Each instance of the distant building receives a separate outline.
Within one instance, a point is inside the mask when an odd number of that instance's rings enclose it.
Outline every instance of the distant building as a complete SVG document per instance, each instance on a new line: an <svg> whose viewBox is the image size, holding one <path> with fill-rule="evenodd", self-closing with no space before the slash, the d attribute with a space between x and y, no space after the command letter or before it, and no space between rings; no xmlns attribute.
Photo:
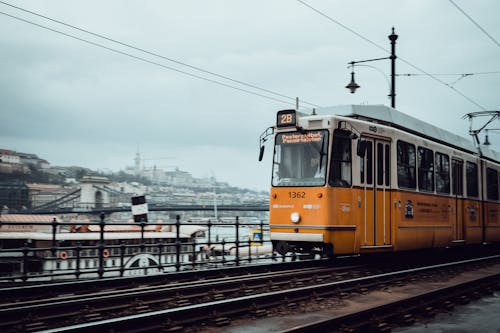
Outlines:
<svg viewBox="0 0 500 333"><path fill-rule="evenodd" d="M166 182L175 186L184 186L188 187L192 185L193 183L193 179L192 175L188 172L184 171L182 171L178 168L177 168L173 171L169 171L165 172Z"/></svg>
<svg viewBox="0 0 500 333"><path fill-rule="evenodd" d="M0 149L0 163L6 163L17 164L21 164L21 160L19 156L17 155L15 151L3 149Z"/></svg>
<svg viewBox="0 0 500 333"><path fill-rule="evenodd" d="M21 163L28 165L31 165L41 169L46 169L50 167L50 166L49 162L45 160L40 158L35 154L17 152L17 156L19 156Z"/></svg>

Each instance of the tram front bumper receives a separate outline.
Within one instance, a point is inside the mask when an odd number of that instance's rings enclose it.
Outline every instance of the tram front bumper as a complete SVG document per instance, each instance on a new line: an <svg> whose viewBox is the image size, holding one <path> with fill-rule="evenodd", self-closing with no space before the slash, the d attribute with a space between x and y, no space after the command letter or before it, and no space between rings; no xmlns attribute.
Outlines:
<svg viewBox="0 0 500 333"><path fill-rule="evenodd" d="M306 242L319 243L323 243L324 239L324 233L300 233L278 232L271 232L270 237L272 241L276 241L299 242Z"/></svg>

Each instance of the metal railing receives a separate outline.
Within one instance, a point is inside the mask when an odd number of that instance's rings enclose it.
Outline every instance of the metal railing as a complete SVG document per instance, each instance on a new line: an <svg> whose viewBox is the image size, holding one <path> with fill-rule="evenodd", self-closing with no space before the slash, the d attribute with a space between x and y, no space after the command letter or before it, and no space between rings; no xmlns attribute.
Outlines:
<svg viewBox="0 0 500 333"><path fill-rule="evenodd" d="M179 214L172 222L152 223L109 223L105 221L105 215L101 214L100 221L80 223L59 222L55 219L51 222L0 222L0 282L13 281L30 281L60 279L101 278L115 276L122 276L156 274L217 267L225 265L237 265L264 260L276 260L269 237L269 225L261 220L248 222L236 216L233 221L214 221L181 222ZM191 226L192 234L184 234L184 226ZM11 231L21 227L22 232ZM95 229L83 233L83 229ZM258 239L253 239L253 234L258 235ZM120 238L124 232L128 236Z"/></svg>

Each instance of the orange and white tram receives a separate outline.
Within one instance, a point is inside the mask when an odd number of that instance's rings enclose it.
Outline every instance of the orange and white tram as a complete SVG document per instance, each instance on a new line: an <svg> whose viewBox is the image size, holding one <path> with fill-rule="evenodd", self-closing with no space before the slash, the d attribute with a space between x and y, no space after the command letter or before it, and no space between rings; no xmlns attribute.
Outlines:
<svg viewBox="0 0 500 333"><path fill-rule="evenodd" d="M292 110L278 111L274 135L275 140L272 173L272 186L270 194L270 234L274 249L281 254L294 250L300 252L320 251L329 255L411 250L465 244L500 241L499 188L500 154L482 147L481 156L471 141L382 105L355 105L321 109L309 116Z"/></svg>

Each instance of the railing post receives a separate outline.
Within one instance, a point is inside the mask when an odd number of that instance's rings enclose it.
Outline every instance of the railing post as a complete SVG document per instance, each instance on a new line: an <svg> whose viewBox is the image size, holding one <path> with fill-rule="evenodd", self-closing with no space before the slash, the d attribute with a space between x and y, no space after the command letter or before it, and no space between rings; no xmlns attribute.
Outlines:
<svg viewBox="0 0 500 333"><path fill-rule="evenodd" d="M264 224L263 220L260 220L260 228L261 238L260 242L262 246L263 244L264 236L264 232L263 227L264 229Z"/></svg>
<svg viewBox="0 0 500 333"><path fill-rule="evenodd" d="M248 237L248 252L249 250L248 255L249 255L248 262L251 263L252 259L251 253L252 247L251 237Z"/></svg>
<svg viewBox="0 0 500 333"><path fill-rule="evenodd" d="M235 224L236 230L236 243L235 241L236 249L236 266L239 266L240 259L239 256L239 243L240 245L239 238L239 218L240 217L236 216L236 220Z"/></svg>
<svg viewBox="0 0 500 333"><path fill-rule="evenodd" d="M81 249L81 242L77 242L76 245L76 249L75 247L76 253L76 268L75 275L77 279L78 279L81 273L80 271L80 267Z"/></svg>
<svg viewBox="0 0 500 333"><path fill-rule="evenodd" d="M192 267L194 271L196 264L196 241L194 238L192 241Z"/></svg>
<svg viewBox="0 0 500 333"><path fill-rule="evenodd" d="M143 254L145 253L145 246L144 235L146 223L144 220L145 219L141 219L140 225L141 229L141 242L139 247L140 249L140 253ZM148 265L144 267L144 275L147 275Z"/></svg>
<svg viewBox="0 0 500 333"><path fill-rule="evenodd" d="M27 279L28 277L28 256L29 250L28 245L25 241L22 251L23 255L23 261L22 276L22 280L24 283Z"/></svg>
<svg viewBox="0 0 500 333"><path fill-rule="evenodd" d="M105 221L104 223L105 216L104 212L101 212L100 217L100 224L99 222L100 230L100 241L98 247L99 265L98 270L98 274L99 278L103 278L104 268L104 259L103 255L104 245L104 235Z"/></svg>
<svg viewBox="0 0 500 333"><path fill-rule="evenodd" d="M207 224L208 228L208 238L207 243L206 245L209 252L211 255L211 230L212 224L210 219L209 219Z"/></svg>
<svg viewBox="0 0 500 333"><path fill-rule="evenodd" d="M226 262L225 255L225 238L223 238L222 241L222 265L224 266Z"/></svg>
<svg viewBox="0 0 500 333"><path fill-rule="evenodd" d="M125 269L124 266L124 260L126 247L124 242L122 241L120 245L120 276L123 277Z"/></svg>
<svg viewBox="0 0 500 333"><path fill-rule="evenodd" d="M163 245L162 243L158 243L158 269L159 271L163 271L162 260L162 253Z"/></svg>
<svg viewBox="0 0 500 333"><path fill-rule="evenodd" d="M180 252L181 248L180 239L180 215L176 215L176 240L175 244L176 248L176 263L175 265L177 273L179 270L180 272L180 265L181 267L180 260Z"/></svg>
<svg viewBox="0 0 500 333"><path fill-rule="evenodd" d="M56 239L57 227L58 223L55 217L53 220L51 224L52 226L52 243L51 252L53 257L56 257L56 246L57 242Z"/></svg>

